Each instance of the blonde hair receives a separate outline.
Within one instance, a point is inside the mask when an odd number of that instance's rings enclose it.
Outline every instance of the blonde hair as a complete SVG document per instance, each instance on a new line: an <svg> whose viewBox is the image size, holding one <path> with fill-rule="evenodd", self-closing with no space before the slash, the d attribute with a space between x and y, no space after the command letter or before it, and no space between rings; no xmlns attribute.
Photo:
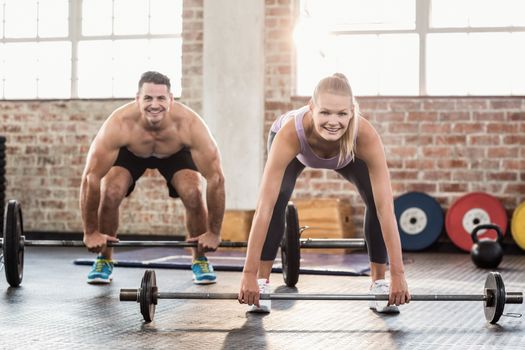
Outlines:
<svg viewBox="0 0 525 350"><path fill-rule="evenodd" d="M316 106L319 94L325 92L347 96L351 99L351 109L353 116L347 129L340 140L338 165L340 165L348 158L354 159L355 155L355 142L358 130L358 125L360 114L359 106L353 95L351 87L345 75L341 73L336 73L331 76L323 78L316 86L312 98L313 101Z"/></svg>

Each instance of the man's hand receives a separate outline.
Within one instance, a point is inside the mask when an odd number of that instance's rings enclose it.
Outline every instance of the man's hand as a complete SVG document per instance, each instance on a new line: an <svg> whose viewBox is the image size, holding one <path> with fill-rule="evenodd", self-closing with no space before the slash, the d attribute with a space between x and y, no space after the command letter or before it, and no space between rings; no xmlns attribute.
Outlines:
<svg viewBox="0 0 525 350"><path fill-rule="evenodd" d="M220 243L221 242L220 237L220 236L216 234L209 231L206 232L196 237L191 237L186 240L189 242L197 242L198 248L199 251L204 252L211 251L215 251Z"/></svg>
<svg viewBox="0 0 525 350"><path fill-rule="evenodd" d="M89 234L84 234L83 241L87 249L91 252L96 253L100 253L106 246L108 241L115 242L120 241L115 237L109 236L98 231L94 231L93 233Z"/></svg>

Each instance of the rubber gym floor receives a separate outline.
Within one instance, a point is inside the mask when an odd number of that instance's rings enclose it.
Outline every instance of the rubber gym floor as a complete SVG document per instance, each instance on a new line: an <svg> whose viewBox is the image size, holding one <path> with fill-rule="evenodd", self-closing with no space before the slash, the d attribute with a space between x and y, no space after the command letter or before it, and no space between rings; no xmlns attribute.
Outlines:
<svg viewBox="0 0 525 350"><path fill-rule="evenodd" d="M386 316L369 311L367 301L274 301L271 315L246 314L246 306L231 300L159 300L153 323L143 323L138 302L119 302L119 289L124 288L138 288L145 270L137 268L119 268L115 270L113 284L104 286L94 286L84 283L89 266L73 265L73 259L92 256L82 248L40 248L26 247L24 277L20 288L10 288L5 280L0 281L2 292L0 303L0 348L6 349L274 349L525 349L525 328L523 318L503 316L497 325L491 325L485 321L482 302L414 302L401 308L401 314ZM413 294L482 294L487 271L475 268L467 254L439 253L405 253L407 278ZM271 276L274 292L327 293L366 293L370 277L301 275L296 289L285 288L281 275L276 274ZM218 272L218 284L198 287L192 283L190 270L157 269L156 273L159 292L187 291L198 292L238 292L240 272ZM503 277L507 291L523 291L525 287L525 255L505 255L499 270ZM523 313L525 305L506 305L504 313Z"/></svg>

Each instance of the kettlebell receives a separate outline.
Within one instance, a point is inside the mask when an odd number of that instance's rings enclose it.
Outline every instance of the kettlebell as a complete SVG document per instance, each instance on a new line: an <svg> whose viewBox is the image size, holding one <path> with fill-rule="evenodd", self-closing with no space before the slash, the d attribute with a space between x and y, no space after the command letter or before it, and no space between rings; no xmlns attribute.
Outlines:
<svg viewBox="0 0 525 350"><path fill-rule="evenodd" d="M472 239L474 244L471 249L471 258L475 265L481 268L492 269L496 269L501 262L503 257L503 250L500 243L503 239L503 234L500 227L498 225L490 224L481 224L474 228L471 234ZM496 240L486 238L478 239L478 231L483 229L490 229L495 230L498 236Z"/></svg>

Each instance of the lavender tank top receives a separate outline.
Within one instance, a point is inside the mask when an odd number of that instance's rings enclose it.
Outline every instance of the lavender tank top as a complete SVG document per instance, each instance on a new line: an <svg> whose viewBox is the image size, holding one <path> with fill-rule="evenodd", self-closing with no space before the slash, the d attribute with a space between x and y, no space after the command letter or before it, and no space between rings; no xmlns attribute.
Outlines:
<svg viewBox="0 0 525 350"><path fill-rule="evenodd" d="M307 105L299 109L290 111L280 117L272 124L271 131L277 133L288 120L295 117L295 127L300 143L300 151L296 158L304 165L311 168L332 169L340 169L346 166L352 161L351 157L346 158L341 165L338 166L339 154L331 158L321 158L314 153L307 141L303 126L303 119L309 108Z"/></svg>

